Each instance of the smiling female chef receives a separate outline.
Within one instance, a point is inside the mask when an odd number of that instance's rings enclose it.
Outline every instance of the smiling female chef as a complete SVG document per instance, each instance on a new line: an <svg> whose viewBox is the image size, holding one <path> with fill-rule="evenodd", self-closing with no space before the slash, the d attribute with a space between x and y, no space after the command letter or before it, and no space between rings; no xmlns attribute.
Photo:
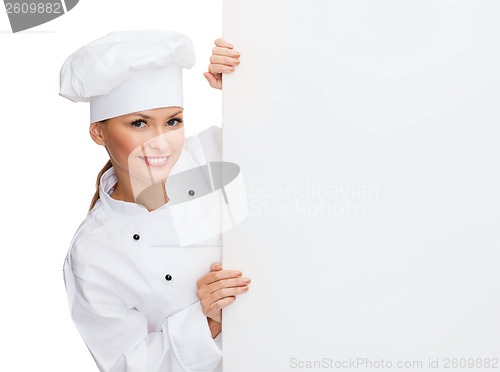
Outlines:
<svg viewBox="0 0 500 372"><path fill-rule="evenodd" d="M213 158L214 146L206 143L220 138L213 126L197 136L184 139L182 70L194 66L195 58L191 40L185 35L169 30L145 30L113 32L80 48L66 59L60 73L60 95L74 101L90 102L90 135L96 143L105 147L110 159L98 175L96 192L88 214L75 233L64 263L64 278L72 318L101 372L178 372L182 371L207 372L221 369L222 308L233 302L238 294L246 292L250 279L242 277L239 270L222 270L220 263L220 241L207 239L200 245L181 246L180 242L187 234L180 232L181 228L194 234L202 223L194 223L190 226L179 226L180 221L211 220L210 210L197 210L187 216L178 213L179 219L175 220L173 209L180 205L195 205L191 202L171 205L177 201L169 198L167 176L198 166ZM212 87L222 89L222 73L233 71L239 56L225 40L218 38L205 76ZM177 177L178 185L191 179ZM195 196L195 191L190 189L187 198Z"/></svg>

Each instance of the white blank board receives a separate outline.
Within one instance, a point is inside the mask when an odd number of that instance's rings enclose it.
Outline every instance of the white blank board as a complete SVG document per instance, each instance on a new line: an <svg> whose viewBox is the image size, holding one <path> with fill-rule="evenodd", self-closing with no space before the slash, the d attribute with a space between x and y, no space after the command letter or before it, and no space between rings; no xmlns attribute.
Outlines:
<svg viewBox="0 0 500 372"><path fill-rule="evenodd" d="M389 0L311 1L223 0L223 36L241 52L241 63L232 74L224 74L223 103L223 159L240 165L245 181L250 212L244 222L223 235L223 267L238 269L253 279L249 290L223 311L223 372L271 372L326 369L451 371L496 370L500 367L500 145L500 1Z"/></svg>

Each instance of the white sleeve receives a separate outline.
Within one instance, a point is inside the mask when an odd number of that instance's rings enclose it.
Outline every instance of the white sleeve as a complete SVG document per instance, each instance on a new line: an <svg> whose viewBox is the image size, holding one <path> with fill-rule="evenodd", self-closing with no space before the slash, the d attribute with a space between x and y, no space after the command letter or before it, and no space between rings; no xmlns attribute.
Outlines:
<svg viewBox="0 0 500 372"><path fill-rule="evenodd" d="M118 296L108 289L77 277L69 267L64 269L64 277L72 319L101 372L210 372L215 370L221 362L222 352L218 341L212 338L208 322L199 301L167 317L163 322L161 331L149 331L146 317L137 310L128 308Z"/></svg>

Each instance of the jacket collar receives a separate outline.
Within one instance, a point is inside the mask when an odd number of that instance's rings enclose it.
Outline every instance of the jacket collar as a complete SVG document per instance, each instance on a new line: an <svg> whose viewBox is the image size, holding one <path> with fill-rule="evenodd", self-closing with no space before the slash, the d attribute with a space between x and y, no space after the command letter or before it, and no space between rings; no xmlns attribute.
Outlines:
<svg viewBox="0 0 500 372"><path fill-rule="evenodd" d="M100 180L99 197L104 208L108 211L125 215L145 215L155 213L155 214L167 209L169 207L169 203L165 203L160 207L150 212L145 206L134 202L130 202L113 199L110 195L111 191L116 183L118 179L113 165L111 168L104 172Z"/></svg>

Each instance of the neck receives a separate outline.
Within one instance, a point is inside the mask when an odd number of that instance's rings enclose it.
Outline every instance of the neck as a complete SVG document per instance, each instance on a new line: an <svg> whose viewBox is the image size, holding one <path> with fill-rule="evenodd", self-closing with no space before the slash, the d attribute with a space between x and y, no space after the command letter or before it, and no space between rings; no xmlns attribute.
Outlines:
<svg viewBox="0 0 500 372"><path fill-rule="evenodd" d="M166 193L165 180L161 180L160 182L141 188L143 190L135 197L130 183L117 182L115 189L111 195L112 199L135 203L142 205L151 211L156 209L169 202L169 199Z"/></svg>
<svg viewBox="0 0 500 372"><path fill-rule="evenodd" d="M154 210L158 208L167 203L169 199L166 193L165 186L165 180L162 180L161 182L151 185L145 189L138 195L136 199L136 203L140 204L146 207L150 211Z"/></svg>

